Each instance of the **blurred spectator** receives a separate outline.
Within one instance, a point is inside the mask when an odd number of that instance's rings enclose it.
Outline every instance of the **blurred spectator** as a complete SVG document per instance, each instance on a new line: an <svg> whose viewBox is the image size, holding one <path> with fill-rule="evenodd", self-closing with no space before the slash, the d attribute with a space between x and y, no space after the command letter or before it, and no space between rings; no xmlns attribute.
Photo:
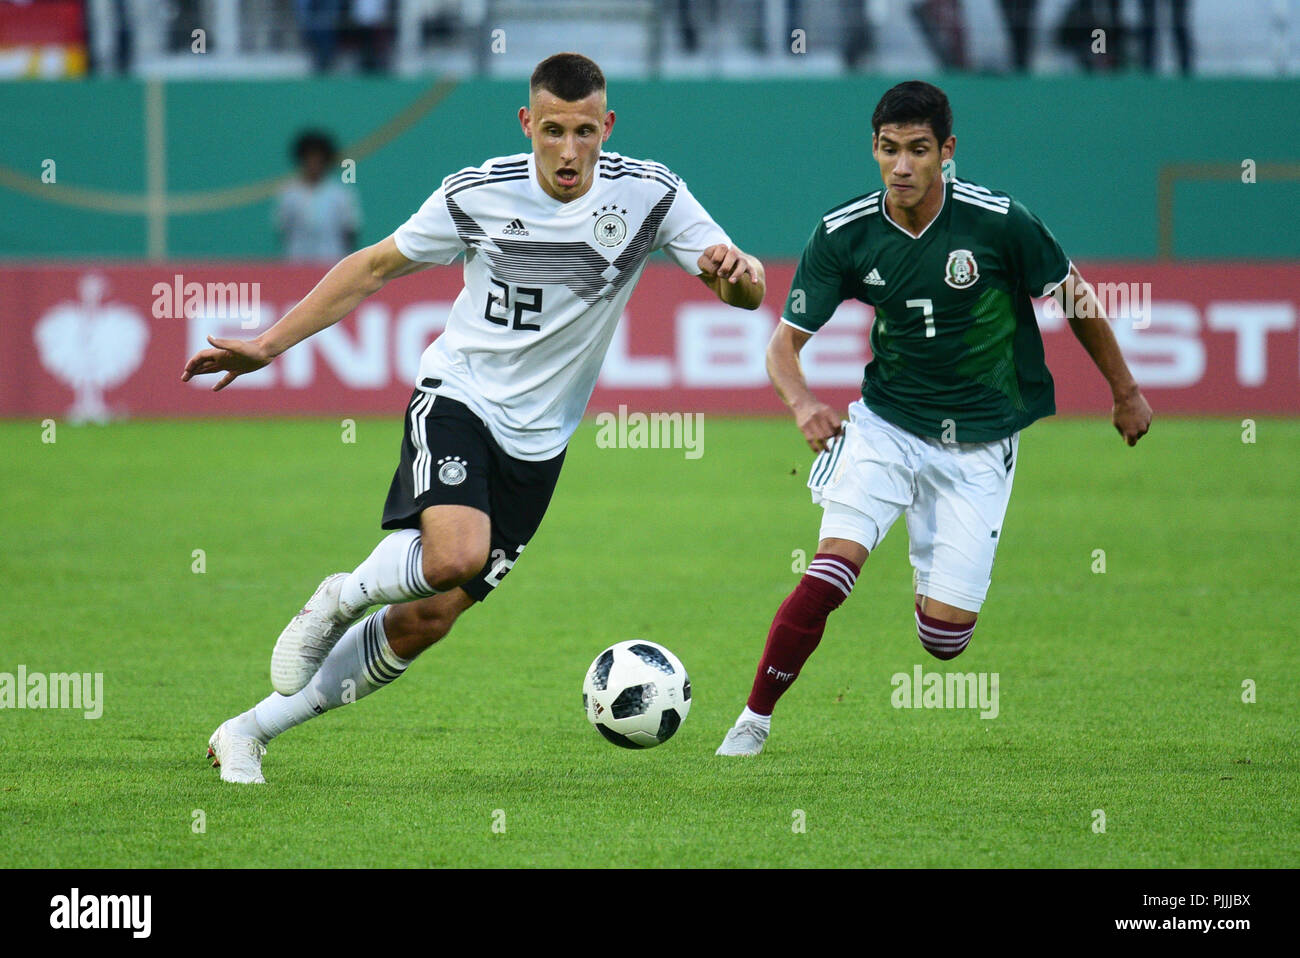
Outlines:
<svg viewBox="0 0 1300 958"><path fill-rule="evenodd" d="M1038 0L1000 0L1007 26L1009 36L1012 66L1016 72L1026 72L1029 67L1032 49L1033 23Z"/></svg>
<svg viewBox="0 0 1300 958"><path fill-rule="evenodd" d="M332 65L338 48L339 36L342 25L343 0L295 0L294 8L300 30L312 61L313 69L319 73L328 71Z"/></svg>
<svg viewBox="0 0 1300 958"><path fill-rule="evenodd" d="M863 0L841 0L840 4L843 20L843 38L841 50L845 67L850 70L858 69L866 57L871 53L874 40Z"/></svg>
<svg viewBox="0 0 1300 958"><path fill-rule="evenodd" d="M1123 66L1125 41L1119 0L1075 0L1067 9L1057 29L1057 41L1068 53L1076 58L1086 72L1101 72L1113 70ZM1095 31L1101 31L1102 49L1093 52L1098 39Z"/></svg>
<svg viewBox="0 0 1300 958"><path fill-rule="evenodd" d="M367 73L385 72L389 69L393 28L392 14L388 0L350 0L348 32L359 53L360 70Z"/></svg>
<svg viewBox="0 0 1300 958"><path fill-rule="evenodd" d="M678 0L676 7L682 47L686 53L697 53L700 45L699 36L699 28L695 14L701 7L705 8L704 17L710 25L716 24L718 16L718 0Z"/></svg>
<svg viewBox="0 0 1300 958"><path fill-rule="evenodd" d="M1191 70L1191 46L1187 15L1188 0L1140 0L1141 19L1138 29L1141 48L1142 67L1149 72L1156 72L1157 30L1157 16L1159 7L1169 10L1175 48L1180 72L1187 76Z"/></svg>
<svg viewBox="0 0 1300 958"><path fill-rule="evenodd" d="M116 22L116 28L114 32L112 48L112 56L114 68L118 74L125 74L130 70L133 57L133 39L131 27L130 14L126 0L113 0L113 11Z"/></svg>
<svg viewBox="0 0 1300 958"><path fill-rule="evenodd" d="M872 49L873 38L864 0L838 0L840 15L841 42L840 51L845 68L849 70L857 70ZM805 12L805 0L786 0L786 36L790 36L795 29L803 27L806 23ZM786 46L787 52L793 53L792 47Z"/></svg>
<svg viewBox="0 0 1300 958"><path fill-rule="evenodd" d="M911 8L912 16L942 68L952 70L964 70L969 68L966 45L966 29L960 0L919 0Z"/></svg>
<svg viewBox="0 0 1300 958"><path fill-rule="evenodd" d="M313 129L298 134L291 150L299 175L281 192L275 215L275 225L285 258L291 261L317 261L333 263L358 247L361 212L354 190L344 186L335 172L338 159L337 147L329 134Z"/></svg>

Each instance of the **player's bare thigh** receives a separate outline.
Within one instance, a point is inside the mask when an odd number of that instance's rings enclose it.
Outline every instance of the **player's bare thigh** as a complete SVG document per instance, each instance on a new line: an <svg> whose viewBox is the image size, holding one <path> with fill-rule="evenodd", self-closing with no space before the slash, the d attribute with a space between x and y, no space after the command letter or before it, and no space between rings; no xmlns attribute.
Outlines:
<svg viewBox="0 0 1300 958"><path fill-rule="evenodd" d="M446 504L433 506L422 510L420 517L424 576L429 585L442 592L447 592L468 581L480 572L488 560L491 540L491 525L489 516L481 510L470 506Z"/></svg>
<svg viewBox="0 0 1300 958"><path fill-rule="evenodd" d="M406 659L412 659L446 635L460 615L475 603L475 599L460 587L441 594L410 602L390 606L384 616L384 630L390 646L397 655Z"/></svg>
<svg viewBox="0 0 1300 958"><path fill-rule="evenodd" d="M961 609L919 594L913 598L925 614L945 622L961 625L969 624L977 621L977 613ZM869 554L867 549L859 543L850 540L837 538L826 538L819 542L818 553L832 554L848 560L859 568L863 566Z"/></svg>

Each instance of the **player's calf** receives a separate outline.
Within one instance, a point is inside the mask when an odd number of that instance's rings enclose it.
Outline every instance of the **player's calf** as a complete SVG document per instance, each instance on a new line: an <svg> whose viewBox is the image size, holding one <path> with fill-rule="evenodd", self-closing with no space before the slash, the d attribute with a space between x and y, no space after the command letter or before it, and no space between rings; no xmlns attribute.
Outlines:
<svg viewBox="0 0 1300 958"><path fill-rule="evenodd" d="M748 708L761 715L770 715L778 699L793 682L821 640L828 616L849 596L860 570L859 566L844 557L827 553L817 553L796 588L787 598L774 618L748 703Z"/></svg>
<svg viewBox="0 0 1300 958"><path fill-rule="evenodd" d="M918 602L915 607L918 637L922 645L929 653L942 660L948 660L954 658L962 652L969 643L977 621L973 618L966 622L956 622L927 613ZM970 617L971 613L965 613L962 618ZM963 610L952 609L957 614Z"/></svg>
<svg viewBox="0 0 1300 958"><path fill-rule="evenodd" d="M389 607L385 619L385 631L390 645L396 654L406 659L412 659L447 635L460 615L476 601L463 590L456 589L439 596Z"/></svg>
<svg viewBox="0 0 1300 958"><path fill-rule="evenodd" d="M770 718L778 699L791 685L822 638L828 617L850 595L861 566L844 556L820 551L812 561L798 585L782 604L774 618L746 707L716 753L720 755L758 755L770 729Z"/></svg>

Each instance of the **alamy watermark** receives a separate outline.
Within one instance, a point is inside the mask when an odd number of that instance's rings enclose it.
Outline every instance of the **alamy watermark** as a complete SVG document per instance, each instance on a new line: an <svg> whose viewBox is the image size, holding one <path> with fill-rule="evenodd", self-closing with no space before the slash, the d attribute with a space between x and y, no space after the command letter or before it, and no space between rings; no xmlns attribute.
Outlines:
<svg viewBox="0 0 1300 958"><path fill-rule="evenodd" d="M1092 298L1082 294L1083 288L1076 289L1075 303L1063 305L1057 296L1049 297L1043 308L1056 318L1077 319L1096 318L1094 303L1098 306L1105 317L1113 322L1129 322L1133 329L1145 329L1150 326L1152 315L1152 284L1133 282L1101 282L1087 285L1093 292Z"/></svg>
<svg viewBox="0 0 1300 958"><path fill-rule="evenodd" d="M596 416L597 431L596 443L598 448L643 449L684 449L686 459L700 459L703 454L704 413L628 412L628 407L620 403L617 414L605 411Z"/></svg>
<svg viewBox="0 0 1300 958"><path fill-rule="evenodd" d="M103 673L29 673L25 665L19 665L16 673L0 672L0 709L71 709L82 710L86 719L99 719L103 712Z"/></svg>
<svg viewBox="0 0 1300 958"><path fill-rule="evenodd" d="M151 291L155 298L152 305L152 316L161 319L195 318L201 316L217 319L239 319L241 328L254 330L260 323L260 282L200 283L196 281L186 282L182 274L173 275L172 283L160 282L154 284Z"/></svg>
<svg viewBox="0 0 1300 958"><path fill-rule="evenodd" d="M980 719L995 719L999 713L999 673L950 673L924 672L922 665L916 664L911 673L897 672L891 678L892 687L891 703L895 709L910 708L980 709Z"/></svg>
<svg viewBox="0 0 1300 958"><path fill-rule="evenodd" d="M51 913L49 923L53 930L103 930L108 929L129 930L136 939L149 938L151 934L151 914L152 896L145 894L102 895L82 894L79 888L73 887L68 895L57 895L50 899Z"/></svg>

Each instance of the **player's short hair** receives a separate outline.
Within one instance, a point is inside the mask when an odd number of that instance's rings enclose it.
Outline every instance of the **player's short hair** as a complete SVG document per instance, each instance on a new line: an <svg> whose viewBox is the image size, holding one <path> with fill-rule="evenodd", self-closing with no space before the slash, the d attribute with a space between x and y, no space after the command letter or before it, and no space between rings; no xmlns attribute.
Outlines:
<svg viewBox="0 0 1300 958"><path fill-rule="evenodd" d="M301 131L295 138L290 151L292 159L297 163L301 163L305 157L311 153L317 153L323 155L327 162L332 160L337 156L338 148L332 136L325 131L313 129Z"/></svg>
<svg viewBox="0 0 1300 958"><path fill-rule="evenodd" d="M537 65L530 78L530 94L543 89L562 100L569 102L579 101L597 91L604 92L606 88L605 77L599 66L588 57L575 53L559 53L546 58Z"/></svg>
<svg viewBox="0 0 1300 958"><path fill-rule="evenodd" d="M924 81L913 80L897 84L885 93L876 106L872 116L872 130L877 136L883 124L929 124L938 144L942 146L952 133L953 115L947 96L940 88Z"/></svg>

